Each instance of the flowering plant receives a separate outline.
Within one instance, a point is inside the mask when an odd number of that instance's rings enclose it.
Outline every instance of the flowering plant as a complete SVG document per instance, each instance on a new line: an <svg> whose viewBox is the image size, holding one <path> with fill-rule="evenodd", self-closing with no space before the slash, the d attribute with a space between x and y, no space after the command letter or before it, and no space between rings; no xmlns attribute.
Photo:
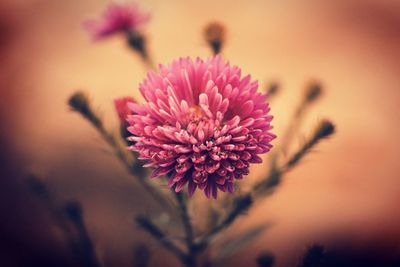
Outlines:
<svg viewBox="0 0 400 267"><path fill-rule="evenodd" d="M99 21L88 21L83 24L94 39L100 40L116 33L123 33L130 47L141 56L150 70L139 87L145 103L139 103L132 97L123 97L113 100L121 127L120 135L113 135L105 126L86 94L80 91L73 94L68 101L69 106L95 127L130 173L171 218L180 218L181 230L177 239L170 236L167 227L154 220L154 216L140 215L136 217L137 225L158 241L160 245L172 253L186 266L198 266L200 262L211 266L244 245L265 228L253 229L243 236L238 235L233 245L220 252L213 258L199 257L212 247L214 239L254 205L255 201L270 196L289 170L293 169L320 141L334 134L335 126L328 120L320 121L311 136L293 154L287 153L294 135L298 132L301 121L307 110L321 95L323 88L316 82L307 87L303 97L295 111L286 132L276 139L278 143L270 155L268 164L264 163L268 173L244 190L243 185L253 163L263 163L262 155L270 151L276 135L272 131L272 117L268 103L277 95L280 86L273 84L260 91L258 83L248 75L243 75L241 68L230 64L221 53L227 39L225 25L214 22L205 27L204 36L214 55L206 59L179 58L167 65L160 65L156 71L149 56L145 35L138 29L149 21L149 15L140 12L136 5L115 5L110 6ZM78 233L79 254L84 266L101 266L84 224L82 209L78 201L66 204L66 219L72 222ZM189 207L196 189L202 190L207 198L219 199L213 205L209 205L209 225L203 230L196 229L196 216ZM260 266L271 266L274 262L272 256L261 255L258 261ZM34 188L48 199L47 192L37 179L33 179ZM154 177L167 183L162 185L155 183Z"/></svg>

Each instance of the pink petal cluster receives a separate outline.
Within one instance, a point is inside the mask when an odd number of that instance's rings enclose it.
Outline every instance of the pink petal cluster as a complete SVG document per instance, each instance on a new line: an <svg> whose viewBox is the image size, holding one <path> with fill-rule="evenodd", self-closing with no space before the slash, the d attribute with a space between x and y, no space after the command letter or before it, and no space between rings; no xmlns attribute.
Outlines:
<svg viewBox="0 0 400 267"><path fill-rule="evenodd" d="M270 132L272 116L268 114L270 109L266 100L266 94L257 93L258 81L252 81L250 75L242 77L240 67L232 66L219 56L204 60L200 59L181 58L168 65L160 65L159 74L151 71L140 85L140 90L146 101L144 105L129 103L128 105L135 114L128 116L128 131L133 134L128 140L136 142L130 149L139 152L140 158L148 162L144 167L156 167L151 177L167 175L169 179L168 185L179 192L188 184L188 192L191 197L197 188L204 190L205 196L217 198L217 190L233 192L235 179L241 179L249 173L249 167L251 163L262 163L259 155L268 152L272 147L270 143L276 136Z"/></svg>
<svg viewBox="0 0 400 267"><path fill-rule="evenodd" d="M127 104L130 103L136 103L135 99L132 97L126 96L128 97L123 97L115 99L114 102L115 109L118 115L121 122L125 123L127 119L128 115L132 115L133 113L130 109Z"/></svg>
<svg viewBox="0 0 400 267"><path fill-rule="evenodd" d="M91 20L85 21L83 25L86 30L91 34L93 39L96 40L106 37L118 32L122 32L134 30L137 30L137 28L148 22L150 18L149 14L142 13L134 3L128 4L119 4L113 3L108 6L101 18L95 20Z"/></svg>

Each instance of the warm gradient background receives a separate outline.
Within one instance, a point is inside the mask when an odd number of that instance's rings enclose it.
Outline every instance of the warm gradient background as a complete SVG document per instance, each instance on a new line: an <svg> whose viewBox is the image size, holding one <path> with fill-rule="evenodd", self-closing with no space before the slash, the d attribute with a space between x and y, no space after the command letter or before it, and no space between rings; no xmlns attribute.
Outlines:
<svg viewBox="0 0 400 267"><path fill-rule="evenodd" d="M210 0L196 1L174 0L147 0L139 4L153 13L153 19L146 31L150 39L150 48L157 62L166 63L179 56L206 56L210 53L201 36L202 27L211 20L219 20L227 25L229 34L224 56L264 84L273 80L282 84L282 93L271 103L277 135L284 129L307 81L317 79L323 82L326 93L308 117L302 135L297 138L300 143L319 118L330 117L337 125L337 135L323 144L303 162L302 166L291 173L273 197L259 205L236 223L236 230L263 222L273 222L273 227L244 251L228 261L233 266L255 266L254 259L261 250L269 250L276 254L278 266L293 266L306 245L315 241L326 244L329 249L335 249L343 241L354 250L368 252L369 257L388 258L399 253L400 229L400 163L400 124L400 0L354 0L322 1L312 0L254 1ZM123 40L117 37L93 44L81 28L81 20L100 13L107 1L57 0L2 0L0 6L0 136L2 171L0 186L0 266L22 266L35 263L39 266L61 266L67 262L68 252L45 209L26 189L23 178L30 173L41 175L60 202L73 198L81 200L85 209L86 221L100 258L108 266L129 266L132 258L132 247L137 243L149 241L153 255L152 266L166 265L166 252L135 229L133 214L150 210L151 206L143 192L135 190L135 184L116 159L112 157L96 132L76 114L69 112L65 101L75 89L82 88L89 92L95 104L100 108L109 127L117 127L118 123L113 108L112 98L126 95L137 95L137 86L146 74L138 57L127 48ZM256 166L253 177L260 176L266 166ZM172 258L170 267L176 263Z"/></svg>

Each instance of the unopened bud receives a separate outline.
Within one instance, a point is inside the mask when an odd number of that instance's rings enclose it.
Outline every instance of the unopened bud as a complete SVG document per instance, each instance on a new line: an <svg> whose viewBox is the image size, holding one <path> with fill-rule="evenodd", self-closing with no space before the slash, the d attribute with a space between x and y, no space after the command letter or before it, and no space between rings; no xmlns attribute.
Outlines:
<svg viewBox="0 0 400 267"><path fill-rule="evenodd" d="M79 113L85 118L91 122L94 126L98 128L102 126L101 120L98 117L93 111L91 107L90 102L88 97L85 93L81 91L77 91L69 98L68 103L72 110L77 112Z"/></svg>
<svg viewBox="0 0 400 267"><path fill-rule="evenodd" d="M267 251L263 252L257 257L257 262L259 267L270 267L274 265L275 259L273 255L269 252L265 252Z"/></svg>
<svg viewBox="0 0 400 267"><path fill-rule="evenodd" d="M128 45L139 53L144 60L148 60L148 56L146 46L146 40L145 36L141 33L136 31L128 31L127 33L127 37Z"/></svg>
<svg viewBox="0 0 400 267"><path fill-rule="evenodd" d="M316 244L308 248L303 258L302 264L299 266L303 267L307 267L320 266L321 263L323 259L325 252L324 247L320 245Z"/></svg>
<svg viewBox="0 0 400 267"><path fill-rule="evenodd" d="M332 135L335 131L335 127L333 123L328 120L322 120L317 127L315 131L314 138L317 140L328 137L328 136Z"/></svg>
<svg viewBox="0 0 400 267"><path fill-rule="evenodd" d="M274 82L273 82L269 84L266 89L266 92L269 98L276 95L279 91L280 88L278 83Z"/></svg>
<svg viewBox="0 0 400 267"><path fill-rule="evenodd" d="M76 223L81 223L82 221L82 212L83 214L82 208L79 202L73 201L69 201L65 206L65 211L67 215L70 220L75 222Z"/></svg>
<svg viewBox="0 0 400 267"><path fill-rule="evenodd" d="M69 98L68 103L69 105L73 110L83 114L86 114L90 113L90 109L89 100L87 96L84 92L78 91L75 93Z"/></svg>
<svg viewBox="0 0 400 267"><path fill-rule="evenodd" d="M322 92L322 87L319 83L315 82L312 82L307 88L305 92L305 102L310 103L311 103L318 99L321 95L323 91Z"/></svg>
<svg viewBox="0 0 400 267"><path fill-rule="evenodd" d="M206 41L212 49L214 54L215 55L220 53L225 42L226 34L226 30L225 26L221 23L217 22L213 22L208 24L205 28L204 32L204 36Z"/></svg>

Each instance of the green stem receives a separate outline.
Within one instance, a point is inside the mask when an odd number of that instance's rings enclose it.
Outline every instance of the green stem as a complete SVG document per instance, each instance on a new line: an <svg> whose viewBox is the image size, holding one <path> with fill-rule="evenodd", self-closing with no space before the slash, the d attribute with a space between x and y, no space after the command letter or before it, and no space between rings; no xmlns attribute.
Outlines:
<svg viewBox="0 0 400 267"><path fill-rule="evenodd" d="M242 214L250 208L253 203L252 201L252 197L250 193L247 193L238 197L235 202L234 206L231 210L226 216L222 222L212 229L206 234L204 236L196 245L196 250L204 250L215 236L225 229L229 227L236 220L238 216Z"/></svg>
<svg viewBox="0 0 400 267"><path fill-rule="evenodd" d="M183 262L187 261L187 255L174 243L153 223L147 218L143 216L140 216L136 218L137 224L152 236L165 248L171 252L175 255Z"/></svg>
<svg viewBox="0 0 400 267"><path fill-rule="evenodd" d="M187 203L184 199L183 194L179 192L175 194L180 210L181 220L184 228L185 234L185 239L188 252L188 256L186 260L187 261L182 262L188 267L193 267L197 266L197 248L194 243L194 234L193 229L187 207Z"/></svg>

